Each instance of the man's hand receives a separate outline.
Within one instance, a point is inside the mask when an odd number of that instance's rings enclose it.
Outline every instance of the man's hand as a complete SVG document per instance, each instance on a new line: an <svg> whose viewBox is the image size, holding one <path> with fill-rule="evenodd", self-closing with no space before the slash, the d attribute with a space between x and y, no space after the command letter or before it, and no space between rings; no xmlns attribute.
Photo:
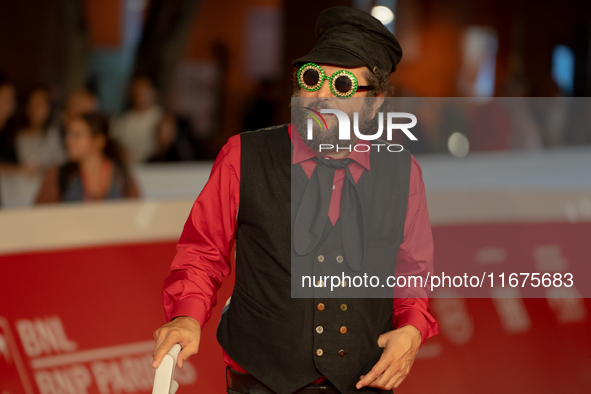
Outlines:
<svg viewBox="0 0 591 394"><path fill-rule="evenodd" d="M177 363L178 368L182 368L183 363L192 355L197 354L199 346L201 330L200 324L193 317L181 316L164 325L154 332L154 338L156 342L153 352L153 359L152 368L157 368L168 351L177 343L181 344L182 349L178 356Z"/></svg>
<svg viewBox="0 0 591 394"><path fill-rule="evenodd" d="M381 335L378 339L378 345L384 349L380 358L369 373L361 376L359 381L356 386L357 389L367 386L377 388L384 390L390 390L399 386L409 373L417 352L421 344L421 335L419 330L413 326L408 325Z"/></svg>

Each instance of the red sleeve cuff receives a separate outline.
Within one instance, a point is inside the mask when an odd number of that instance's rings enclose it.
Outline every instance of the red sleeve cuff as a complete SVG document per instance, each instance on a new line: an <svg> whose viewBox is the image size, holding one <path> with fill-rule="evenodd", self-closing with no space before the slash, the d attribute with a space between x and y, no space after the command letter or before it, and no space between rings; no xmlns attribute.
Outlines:
<svg viewBox="0 0 591 394"><path fill-rule="evenodd" d="M200 325L202 330L204 325L209 319L211 314L204 301L198 299L192 298L185 298L176 301L171 311L169 316L167 316L169 322L176 317L184 316L188 316L194 318Z"/></svg>
<svg viewBox="0 0 591 394"><path fill-rule="evenodd" d="M421 347L424 342L428 336L429 332L429 325L427 320L425 316L420 311L414 310L409 310L402 313L397 317L395 325L396 329L406 325L410 325L413 326L419 330L421 334Z"/></svg>

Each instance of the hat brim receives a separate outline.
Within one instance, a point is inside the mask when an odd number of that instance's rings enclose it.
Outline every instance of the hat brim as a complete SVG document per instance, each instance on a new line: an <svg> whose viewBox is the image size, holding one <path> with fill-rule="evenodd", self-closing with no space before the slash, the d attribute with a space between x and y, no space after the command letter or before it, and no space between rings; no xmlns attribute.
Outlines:
<svg viewBox="0 0 591 394"><path fill-rule="evenodd" d="M292 66L299 67L306 63L326 64L330 64L343 67L355 67L366 66L366 62L347 51L336 48L314 48L306 55L293 61Z"/></svg>

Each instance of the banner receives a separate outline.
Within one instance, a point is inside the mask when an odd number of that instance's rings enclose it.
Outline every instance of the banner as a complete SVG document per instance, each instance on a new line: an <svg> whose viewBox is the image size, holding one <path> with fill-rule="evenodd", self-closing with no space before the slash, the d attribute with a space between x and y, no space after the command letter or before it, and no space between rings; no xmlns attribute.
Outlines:
<svg viewBox="0 0 591 394"><path fill-rule="evenodd" d="M93 231L102 244L80 247L68 230L81 215L78 209L84 209L89 221L95 213L105 222L122 218L119 205L69 208L52 213L65 238L59 249L43 248L34 252L22 250L0 255L0 394L70 394L151 393L153 379L152 361L153 332L165 322L161 297L162 285L174 256L176 240L189 210L170 207L156 203L151 219L138 222L146 229L158 223L160 241L128 241L120 224L117 239L109 241L107 229L89 225L85 240ZM472 299L448 294L449 298L431 299L431 308L440 326L440 335L427 340L420 351L409 376L395 393L520 393L591 393L591 300L583 298L522 298ZM584 236L591 234L591 222L565 223L529 223L434 225L436 273L450 264L471 265L509 264L520 261L535 268L587 263L591 260ZM234 279L232 274L224 280L218 295L218 303L203 330L199 352L175 375L180 384L179 393L225 393L225 367L215 333L223 305L232 292ZM13 212L15 223L26 223L27 211ZM145 208L127 205L127 211L144 212ZM31 245L37 243L31 230ZM38 223L38 230L48 224ZM158 235L147 230L150 237ZM36 218L44 216L38 210Z"/></svg>

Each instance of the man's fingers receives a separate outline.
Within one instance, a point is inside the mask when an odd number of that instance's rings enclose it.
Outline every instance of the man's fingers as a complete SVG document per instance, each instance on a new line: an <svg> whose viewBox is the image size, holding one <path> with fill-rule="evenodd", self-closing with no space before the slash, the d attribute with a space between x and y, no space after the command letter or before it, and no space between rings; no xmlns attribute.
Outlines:
<svg viewBox="0 0 591 394"><path fill-rule="evenodd" d="M395 375L394 375L389 383L390 385L388 389L391 389L396 388L401 384L408 374L403 373L399 373Z"/></svg>
<svg viewBox="0 0 591 394"><path fill-rule="evenodd" d="M389 363L385 358L383 353L379 361L375 364L371 371L364 376L356 385L356 388L359 389L366 386L372 382L386 370L389 364Z"/></svg>
<svg viewBox="0 0 591 394"><path fill-rule="evenodd" d="M379 347L381 348L385 348L387 343L388 335L384 334L383 334L378 337L378 341L377 342Z"/></svg>
<svg viewBox="0 0 591 394"><path fill-rule="evenodd" d="M400 368L390 365L384 372L373 381L368 384L368 387L380 388L381 389L389 390L392 386L388 387L388 385L392 382L394 377L398 374Z"/></svg>
<svg viewBox="0 0 591 394"><path fill-rule="evenodd" d="M163 356L156 360L156 356L162 344L166 338L168 332L168 328L166 327L160 327L154 334L155 338L155 342L156 342L152 353L154 360L153 365L152 363L154 369L155 368L160 364L160 361Z"/></svg>
<svg viewBox="0 0 591 394"><path fill-rule="evenodd" d="M164 341L166 338L169 331L168 327L161 327L154 333L156 337L155 336L155 341L156 343L153 352L153 356L155 356L157 351L157 350Z"/></svg>
<svg viewBox="0 0 591 394"><path fill-rule="evenodd" d="M400 372L401 368L398 364L390 364L383 373L366 386L370 387L378 388L388 390L393 386L388 386L393 384L393 380L397 377Z"/></svg>
<svg viewBox="0 0 591 394"><path fill-rule="evenodd" d="M378 336L377 345L384 349L379 361L375 364L371 371L366 374L361 376L359 381L356 385L357 390L366 386L387 390L398 387L409 373L416 354L418 344L414 344L409 342L408 346L404 346L407 341L403 340L409 330L399 331L395 330Z"/></svg>
<svg viewBox="0 0 591 394"><path fill-rule="evenodd" d="M397 388L404 380L409 374L411 369L412 363L411 361L407 366L401 369L398 374L397 374L393 377L394 383L395 384L391 387L393 388Z"/></svg>
<svg viewBox="0 0 591 394"><path fill-rule="evenodd" d="M392 366L389 367L388 370L372 383L367 386L372 387L379 388L383 390L389 390L398 387L410 373L410 367L407 363L406 365L401 365L396 367ZM390 377L387 380L385 377L388 372Z"/></svg>
<svg viewBox="0 0 591 394"><path fill-rule="evenodd" d="M384 374L380 375L375 379L367 384L365 387L371 387L378 388L379 386L377 384L378 379L380 379L383 375Z"/></svg>
<svg viewBox="0 0 591 394"><path fill-rule="evenodd" d="M406 377L409 373L409 369L399 368L395 368L391 367L375 380L366 386L368 387L378 388L384 390L389 390L398 387Z"/></svg>
<svg viewBox="0 0 591 394"><path fill-rule="evenodd" d="M177 364L178 368L182 368L183 365L186 360L190 357L198 353L198 346L196 346L190 345L192 346L183 347L177 358Z"/></svg>
<svg viewBox="0 0 591 394"><path fill-rule="evenodd" d="M176 343L180 344L182 349L177 358L177 365L180 369L184 361L193 355L197 353L199 345L200 335L200 324L193 318L186 316L181 316L166 324L154 332L154 336L156 343L153 352L153 358L152 367L157 368L164 357Z"/></svg>
<svg viewBox="0 0 591 394"><path fill-rule="evenodd" d="M156 356L161 345L165 338L165 335L159 335L163 332L162 328L160 328L154 332L155 345L152 353L153 359L152 367L155 368L160 364L161 359L156 360Z"/></svg>
<svg viewBox="0 0 591 394"><path fill-rule="evenodd" d="M177 340L170 335L154 350L154 357L152 365L153 368L157 368L165 355L171 349L173 345L177 343Z"/></svg>

